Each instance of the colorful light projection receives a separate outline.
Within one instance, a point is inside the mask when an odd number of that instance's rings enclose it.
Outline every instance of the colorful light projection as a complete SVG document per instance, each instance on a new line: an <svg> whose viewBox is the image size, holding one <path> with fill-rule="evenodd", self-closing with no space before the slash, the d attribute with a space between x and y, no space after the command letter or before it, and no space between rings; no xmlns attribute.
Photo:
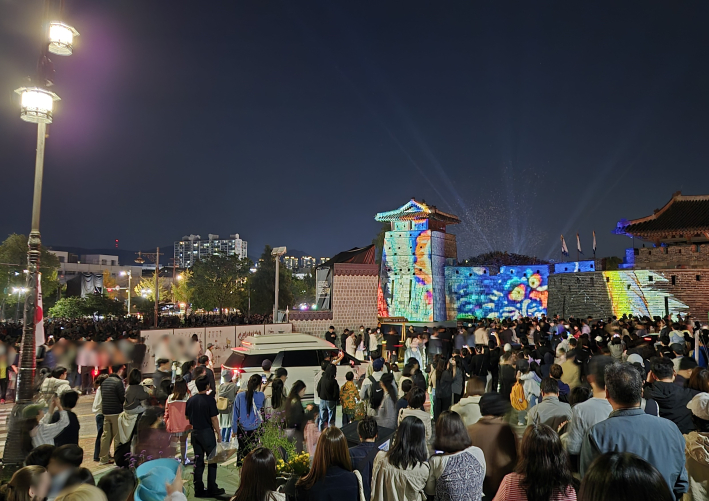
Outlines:
<svg viewBox="0 0 709 501"><path fill-rule="evenodd" d="M689 312L689 306L676 298L668 288L670 281L664 273L652 270L642 270L624 271L606 271L602 273L611 304L613 315L620 317L624 314L629 314L652 317L665 315L666 310L673 315Z"/></svg>
<svg viewBox="0 0 709 501"><path fill-rule="evenodd" d="M487 267L447 267L445 271L447 314L449 320L468 318L514 318L528 316L542 316L547 311L549 265L531 265L529 266L502 266L498 275L490 275Z"/></svg>
<svg viewBox="0 0 709 501"><path fill-rule="evenodd" d="M397 231L387 232L382 253L382 262L378 294L378 313L380 317L404 317L411 321L433 321L433 283L431 253L431 231Z"/></svg>

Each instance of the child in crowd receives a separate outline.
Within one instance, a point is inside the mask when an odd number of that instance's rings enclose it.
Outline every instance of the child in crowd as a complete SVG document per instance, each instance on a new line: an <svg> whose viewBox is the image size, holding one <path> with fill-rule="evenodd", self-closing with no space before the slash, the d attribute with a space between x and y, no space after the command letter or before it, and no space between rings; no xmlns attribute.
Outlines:
<svg viewBox="0 0 709 501"><path fill-rule="evenodd" d="M172 436L175 442L179 441L180 447L180 456L183 464L187 464L186 454L187 446L187 439L192 428L185 414L186 403L190 396L187 384L182 376L177 376L174 385L173 393L168 398L165 408L164 418L166 429Z"/></svg>
<svg viewBox="0 0 709 501"><path fill-rule="evenodd" d="M353 421L354 421L356 404L359 399L359 391L354 382L354 373L350 370L346 375L346 381L340 391L340 399L342 406L343 417L342 422L343 427Z"/></svg>
<svg viewBox="0 0 709 501"><path fill-rule="evenodd" d="M61 431L54 439L54 445L59 446L70 444L78 445L79 438L80 424L77 416L73 411L78 401L79 393L72 390L62 394L60 398L61 406L66 410L69 421L68 426ZM55 411L52 416L52 423L59 422L59 411Z"/></svg>
<svg viewBox="0 0 709 501"><path fill-rule="evenodd" d="M306 408L306 424L304 430L305 451L309 453L311 457L314 457L316 446L321 433L318 428L317 423L319 415L319 408L311 404L310 403Z"/></svg>

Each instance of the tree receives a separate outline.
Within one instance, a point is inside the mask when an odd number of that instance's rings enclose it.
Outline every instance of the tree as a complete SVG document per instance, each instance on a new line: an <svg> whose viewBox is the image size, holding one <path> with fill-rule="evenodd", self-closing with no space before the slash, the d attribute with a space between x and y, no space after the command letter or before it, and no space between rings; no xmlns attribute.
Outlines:
<svg viewBox="0 0 709 501"><path fill-rule="evenodd" d="M148 299L154 303L155 299L155 273L150 278L142 277L138 284L134 288L134 292L141 297L145 296ZM158 282L160 302L166 302L170 295L170 285L168 279L164 277L159 277Z"/></svg>
<svg viewBox="0 0 709 501"><path fill-rule="evenodd" d="M291 293L293 297L293 305L296 306L302 303L306 303L311 304L315 302L315 280L314 271L312 271L301 279L294 276L291 279Z"/></svg>
<svg viewBox="0 0 709 501"><path fill-rule="evenodd" d="M173 302L183 302L188 304L192 302L192 282L191 282L193 274L191 270L187 270L182 274L182 278L175 281L172 285Z"/></svg>
<svg viewBox="0 0 709 501"><path fill-rule="evenodd" d="M49 311L50 316L61 318L80 318L92 316L95 314L101 316L122 316L126 313L124 305L122 301L113 299L101 294L93 294L82 298L77 296L61 298Z"/></svg>
<svg viewBox="0 0 709 501"><path fill-rule="evenodd" d="M103 285L104 289L109 297L113 299L117 298L119 293L115 289L117 282L115 278L113 277L108 269L103 270ZM108 289L114 289L110 291Z"/></svg>
<svg viewBox="0 0 709 501"><path fill-rule="evenodd" d="M236 256L214 255L196 262L191 269L192 274L188 281L187 288L190 292L193 305L197 308L202 308L208 310L230 308L237 308L243 304L246 283L252 263L248 258L240 259Z"/></svg>
<svg viewBox="0 0 709 501"><path fill-rule="evenodd" d="M275 289L275 259L271 254L272 248L266 244L264 251L259 260L259 265L257 271L252 275L250 280L251 300L251 308L253 312L260 314L265 314L272 313ZM279 275L279 309L289 306L293 307L293 297L290 284L292 278L291 273L285 266L280 266Z"/></svg>
<svg viewBox="0 0 709 501"><path fill-rule="evenodd" d="M379 232L376 237L372 240L372 244L375 245L375 254L376 258L375 260L376 264L380 264L381 262L385 236L386 231L391 231L391 223L385 221L380 228Z"/></svg>
<svg viewBox="0 0 709 501"><path fill-rule="evenodd" d="M8 305L23 308L24 297L20 296L20 304L18 305L18 294L11 294L12 287L27 287L25 271L27 267L28 237L18 234L10 234L6 240L0 245L0 263L5 263L0 266L0 293L4 290L3 299ZM60 267L59 258L42 246L40 250L40 266L43 301L45 308L52 303L59 287L58 274ZM14 311L6 311L7 315L14 314ZM21 310L18 316L22 316Z"/></svg>
<svg viewBox="0 0 709 501"><path fill-rule="evenodd" d="M49 309L49 316L59 318L80 318L85 315L85 311L83 298L76 296L66 297L60 299L53 307Z"/></svg>

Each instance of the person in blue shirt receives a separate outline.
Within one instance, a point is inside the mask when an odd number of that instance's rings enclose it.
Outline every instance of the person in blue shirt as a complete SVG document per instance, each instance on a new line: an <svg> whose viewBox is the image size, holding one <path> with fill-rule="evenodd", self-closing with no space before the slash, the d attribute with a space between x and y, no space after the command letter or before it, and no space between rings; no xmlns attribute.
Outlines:
<svg viewBox="0 0 709 501"><path fill-rule="evenodd" d="M261 391L262 387L262 376L258 374L252 374L248 381L246 391L238 393L234 402L232 421L232 437L237 437L239 442L239 457L243 458L250 452L253 447L253 441L252 437L258 429L262 421L262 417L261 412L265 402L265 394Z"/></svg>

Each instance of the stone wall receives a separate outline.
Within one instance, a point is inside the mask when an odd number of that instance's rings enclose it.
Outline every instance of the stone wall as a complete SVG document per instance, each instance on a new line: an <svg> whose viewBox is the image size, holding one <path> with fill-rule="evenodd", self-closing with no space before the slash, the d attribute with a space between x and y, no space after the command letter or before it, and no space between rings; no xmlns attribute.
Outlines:
<svg viewBox="0 0 709 501"><path fill-rule="evenodd" d="M377 312L377 294L379 265L360 265L343 263L334 265L332 300L332 310L328 312L293 312L290 320L294 328L294 332L313 334L322 337L330 325L334 326L339 335L345 328L356 329L361 325L368 327L375 327L378 321Z"/></svg>
<svg viewBox="0 0 709 501"><path fill-rule="evenodd" d="M636 269L674 269L678 268L701 269L705 269L709 268L709 244L688 244L686 245L673 245L666 247L658 247L634 249L634 265Z"/></svg>
<svg viewBox="0 0 709 501"><path fill-rule="evenodd" d="M612 315L620 316L625 313L634 315L663 316L668 312L685 314L689 312L694 317L702 321L706 320L709 309L709 269L639 270L641 269L598 272L554 274L549 277L549 294L547 313L551 315L558 314L564 316L606 318Z"/></svg>

